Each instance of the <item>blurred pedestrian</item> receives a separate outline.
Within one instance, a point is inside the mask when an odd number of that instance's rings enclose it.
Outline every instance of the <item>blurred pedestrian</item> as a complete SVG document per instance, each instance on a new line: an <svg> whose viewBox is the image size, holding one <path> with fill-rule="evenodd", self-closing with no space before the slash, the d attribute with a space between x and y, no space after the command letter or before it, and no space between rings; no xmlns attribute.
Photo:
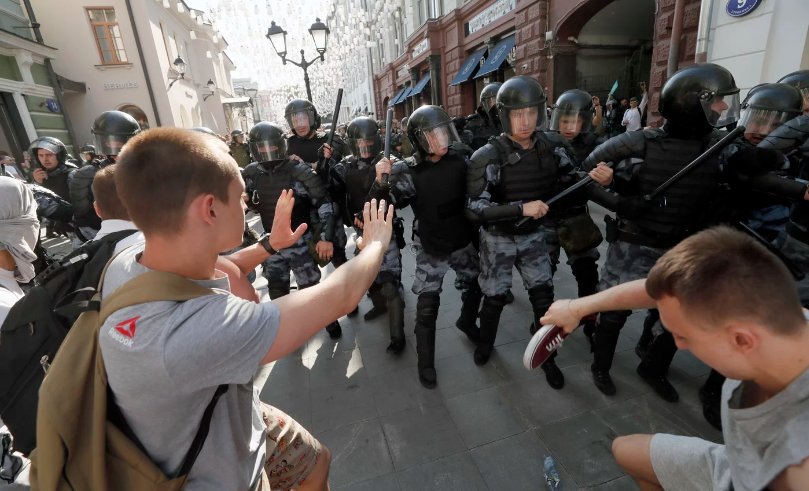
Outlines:
<svg viewBox="0 0 809 491"><path fill-rule="evenodd" d="M645 83L641 81L640 85L642 90L642 99L639 105L637 97L633 96L630 100L630 107L624 114L622 122L622 125L626 127L626 131L637 131L642 129L642 120L648 101L648 96Z"/></svg>

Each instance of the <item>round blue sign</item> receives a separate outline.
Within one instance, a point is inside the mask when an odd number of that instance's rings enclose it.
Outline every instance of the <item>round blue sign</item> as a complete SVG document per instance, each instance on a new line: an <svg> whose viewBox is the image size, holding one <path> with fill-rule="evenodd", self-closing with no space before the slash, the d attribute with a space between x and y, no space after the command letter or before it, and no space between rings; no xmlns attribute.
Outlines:
<svg viewBox="0 0 809 491"><path fill-rule="evenodd" d="M728 2L726 10L729 15L735 17L741 17L747 15L758 7L762 0L728 0Z"/></svg>
<svg viewBox="0 0 809 491"><path fill-rule="evenodd" d="M46 99L46 105L48 109L52 112L59 112L60 107L57 101L53 99Z"/></svg>

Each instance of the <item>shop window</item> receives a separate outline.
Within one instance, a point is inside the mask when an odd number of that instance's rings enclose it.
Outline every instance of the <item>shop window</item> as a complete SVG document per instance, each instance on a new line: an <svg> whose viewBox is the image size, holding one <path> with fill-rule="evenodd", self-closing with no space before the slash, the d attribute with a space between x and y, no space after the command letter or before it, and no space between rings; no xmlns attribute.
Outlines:
<svg viewBox="0 0 809 491"><path fill-rule="evenodd" d="M125 50L121 34L114 9L110 8L88 8L87 11L91 26L97 45L102 64L118 64L129 63Z"/></svg>

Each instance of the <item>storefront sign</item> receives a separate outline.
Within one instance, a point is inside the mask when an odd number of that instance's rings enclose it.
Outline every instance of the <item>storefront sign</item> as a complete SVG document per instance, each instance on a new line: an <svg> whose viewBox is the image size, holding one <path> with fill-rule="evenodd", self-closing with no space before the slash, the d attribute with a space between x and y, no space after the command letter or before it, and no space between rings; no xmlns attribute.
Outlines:
<svg viewBox="0 0 809 491"><path fill-rule="evenodd" d="M427 38L415 45L412 51L412 58L416 58L420 55L425 52L429 49L429 38Z"/></svg>
<svg viewBox="0 0 809 491"><path fill-rule="evenodd" d="M409 74L409 67L410 66L406 65L396 72L396 79L401 78Z"/></svg>
<svg viewBox="0 0 809 491"><path fill-rule="evenodd" d="M516 0L500 0L495 3L474 17L468 22L466 24L466 34L468 35L480 30L489 24L499 19L508 13L512 11L515 7Z"/></svg>
<svg viewBox="0 0 809 491"><path fill-rule="evenodd" d="M60 108L60 107L57 101L53 99L46 99L45 103L47 107L50 111L55 113L59 112Z"/></svg>
<svg viewBox="0 0 809 491"><path fill-rule="evenodd" d="M729 0L726 9L728 14L733 17L741 17L748 14L757 8L760 4L762 0Z"/></svg>
<svg viewBox="0 0 809 491"><path fill-rule="evenodd" d="M104 90L112 90L123 89L138 88L138 82L126 82L124 83L104 83Z"/></svg>

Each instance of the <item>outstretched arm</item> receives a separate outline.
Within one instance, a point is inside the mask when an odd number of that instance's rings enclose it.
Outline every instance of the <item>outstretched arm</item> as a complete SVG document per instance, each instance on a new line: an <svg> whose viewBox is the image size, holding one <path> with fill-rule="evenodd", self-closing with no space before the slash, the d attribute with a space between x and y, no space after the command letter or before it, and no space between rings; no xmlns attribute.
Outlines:
<svg viewBox="0 0 809 491"><path fill-rule="evenodd" d="M387 207L385 201L380 201L378 207L375 199L370 203L366 203L363 211L364 227L363 231L364 247L360 254L332 272L326 280L316 285L280 298L274 301L280 312L280 324L272 346L262 361L262 365L272 362L290 354L327 325L352 311L370 286L378 272L392 236L393 206Z"/></svg>
<svg viewBox="0 0 809 491"><path fill-rule="evenodd" d="M568 333L573 332L579 325L581 319L588 315L606 311L623 310L639 310L656 308L656 301L647 294L644 279L621 284L590 296L569 300L559 300L554 302L540 321L544 325L554 324L561 327Z"/></svg>

